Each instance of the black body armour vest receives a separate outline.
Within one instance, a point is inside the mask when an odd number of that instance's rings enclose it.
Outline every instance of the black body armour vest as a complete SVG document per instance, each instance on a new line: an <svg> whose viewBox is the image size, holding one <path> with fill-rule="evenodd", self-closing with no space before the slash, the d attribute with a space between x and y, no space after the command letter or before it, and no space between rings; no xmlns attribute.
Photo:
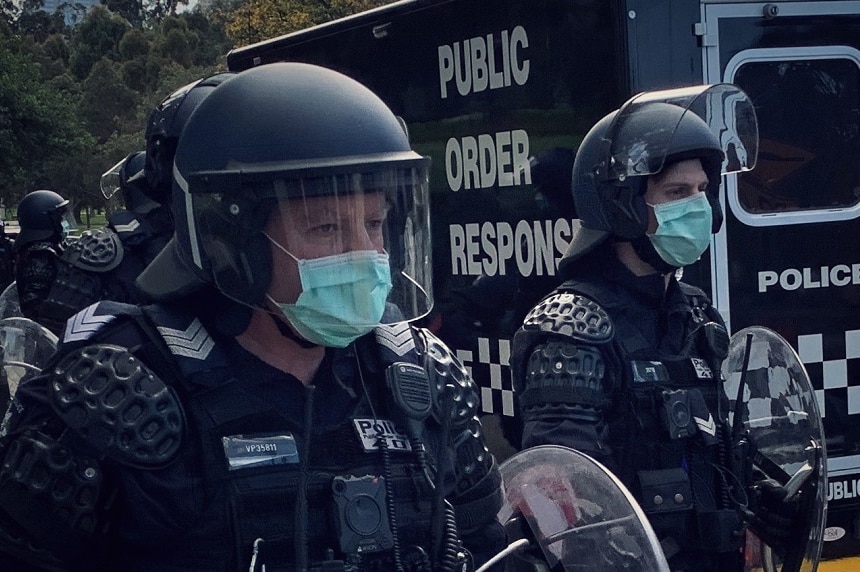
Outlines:
<svg viewBox="0 0 860 572"><path fill-rule="evenodd" d="M609 429L609 442L620 478L633 492L662 541L668 558L679 550L737 554L743 538L737 495L743 486L732 467L729 449L728 402L723 390L720 366L727 353L729 338L722 320L701 289L677 282L680 292L668 299L660 317L665 322L650 331L656 312L626 289L607 284L569 280L555 292L575 292L597 302L612 319L615 335L604 352L610 361L608 368L620 372L620 378L611 380L614 406L606 413Z"/></svg>
<svg viewBox="0 0 860 572"><path fill-rule="evenodd" d="M437 445L445 439L445 428L431 416L416 422L415 408L395 405L385 380L393 367L424 371L409 324L393 326L402 346L393 351L368 335L343 351L329 351L302 403L281 403L282 393L256 393L263 386L248 382L257 372L246 369L209 338L199 321L178 324L175 314L145 309L168 346L178 370L170 377L184 380L177 389L186 412L188 446L181 462L196 469L194 493L204 499L202 519L212 519L215 530L226 522L230 538L207 537L199 550L211 552L215 560L224 553L224 542L232 544L229 569L279 571L297 570L358 572L400 570L411 572L450 569L459 546L451 509L433 489L446 486L434 470ZM283 376L269 384L299 383ZM331 388L338 388L338 397L331 403ZM416 408L430 409L419 397ZM189 569L206 569L197 561ZM346 414L326 414L329 408ZM428 383L426 374L415 383Z"/></svg>

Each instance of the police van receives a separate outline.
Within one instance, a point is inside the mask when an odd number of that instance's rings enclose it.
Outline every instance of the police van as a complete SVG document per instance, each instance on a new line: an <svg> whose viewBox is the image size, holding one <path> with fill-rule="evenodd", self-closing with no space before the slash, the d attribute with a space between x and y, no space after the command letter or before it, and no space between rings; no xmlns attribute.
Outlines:
<svg viewBox="0 0 860 572"><path fill-rule="evenodd" d="M405 120L415 149L432 157L431 188L435 312L427 321L457 352L481 386L487 428L506 428L494 452L502 457L510 453L516 430L509 364L511 336L526 309L555 284L557 265L568 244L574 213L569 188L573 152L592 124L639 91L724 82L738 84L755 102L760 138L757 167L751 171L723 178L724 225L701 261L685 269L684 279L707 290L733 332L757 323L775 330L793 345L811 376L827 437L829 484L825 556L860 553L860 1L630 0L405 0L378 9L232 51L227 58L231 71L281 60L312 62L340 70L372 88Z"/></svg>

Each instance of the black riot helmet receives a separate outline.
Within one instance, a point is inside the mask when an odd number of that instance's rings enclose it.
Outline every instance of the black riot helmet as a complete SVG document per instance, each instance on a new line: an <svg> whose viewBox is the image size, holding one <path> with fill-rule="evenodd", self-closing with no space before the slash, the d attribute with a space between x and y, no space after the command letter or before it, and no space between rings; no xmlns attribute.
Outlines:
<svg viewBox="0 0 860 572"><path fill-rule="evenodd" d="M249 306L263 307L273 274L272 240L266 229L280 219L306 217L324 201L329 212L345 213L357 207L381 211L368 222L384 240L392 285L387 301L400 309L402 320L424 316L431 309L428 174L428 160L413 151L400 120L373 92L349 77L319 66L297 63L273 63L244 71L218 85L190 116L179 142L175 160L173 202L176 228L174 238L137 281L143 290L153 297L164 299L180 296L210 283L229 298ZM320 224L321 235L337 225Z"/></svg>
<svg viewBox="0 0 860 572"><path fill-rule="evenodd" d="M150 198L151 193L144 171L146 152L140 151L128 155L101 176L100 185L103 196L109 200L120 190L124 206L126 210L141 214L145 214L158 207L159 203Z"/></svg>
<svg viewBox="0 0 860 572"><path fill-rule="evenodd" d="M146 191L151 199L161 204L168 204L172 186L172 173L174 157L179 138L186 123L191 114L213 89L227 78L232 77L233 73L223 72L197 80L176 90L165 98L151 113L147 125L145 137L146 147L144 174L148 183Z"/></svg>
<svg viewBox="0 0 860 572"><path fill-rule="evenodd" d="M719 199L720 175L753 169L757 153L757 123L752 103L743 91L731 84L718 84L638 94L620 108L603 117L584 137L574 161L572 191L578 217L574 227L572 240L563 262L567 263L588 252L611 235L628 240L634 240L644 236L648 225L647 209L644 200L648 177L679 161L698 158L709 181L707 196L713 213L712 233L721 228L723 217Z"/></svg>
<svg viewBox="0 0 860 572"><path fill-rule="evenodd" d="M16 251L25 245L37 241L49 241L59 245L63 238L63 220L67 212L69 201L57 193L49 190L38 190L27 194L18 205L17 214L20 230L15 242Z"/></svg>

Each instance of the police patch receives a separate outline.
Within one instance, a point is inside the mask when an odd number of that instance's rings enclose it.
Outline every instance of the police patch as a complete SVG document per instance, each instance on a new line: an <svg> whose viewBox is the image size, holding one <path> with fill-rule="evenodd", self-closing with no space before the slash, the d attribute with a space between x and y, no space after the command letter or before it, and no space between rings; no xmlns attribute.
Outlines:
<svg viewBox="0 0 860 572"><path fill-rule="evenodd" d="M400 431L393 422L388 420L374 419L354 419L353 423L365 451L374 451L379 449L382 439L387 445L388 450L393 451L411 451L412 449L408 436Z"/></svg>
<svg viewBox="0 0 860 572"><path fill-rule="evenodd" d="M690 358L696 374L699 379L713 379L713 373L710 367L704 359L698 358Z"/></svg>

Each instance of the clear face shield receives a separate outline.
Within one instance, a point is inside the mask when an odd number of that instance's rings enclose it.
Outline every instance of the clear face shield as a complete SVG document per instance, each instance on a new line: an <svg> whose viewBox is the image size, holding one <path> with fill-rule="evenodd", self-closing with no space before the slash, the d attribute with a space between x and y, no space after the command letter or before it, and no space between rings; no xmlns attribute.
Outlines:
<svg viewBox="0 0 860 572"><path fill-rule="evenodd" d="M222 200L218 195L190 194L191 201L209 201L191 208L206 257L210 262L215 285L229 297L274 313L283 312L304 337L311 338L296 322L308 322L321 329L368 331L377 325L417 319L428 314L432 307L428 175L428 160L419 158L374 166L371 171L337 174L288 172L281 178L270 173L255 184L253 174L243 170L243 189L252 188L253 204L214 204ZM214 211L241 216L241 210L253 211L246 220L248 236L226 241L223 216L211 216ZM236 276L269 281L258 285L262 294L251 301L244 285L249 282ZM247 243L248 248L225 248L227 243Z"/></svg>
<svg viewBox="0 0 860 572"><path fill-rule="evenodd" d="M599 173L603 179L624 181L628 177L654 174L661 171L667 156L674 152L685 135L682 127L684 114L692 113L705 121L725 152L721 175L751 170L755 166L758 148L758 132L756 114L751 100L741 89L732 84L722 83L643 93L633 97L622 106L609 129ZM674 121L667 121L667 114L649 114L646 107L653 103L670 104L682 109L683 113L672 114ZM624 137L625 130L636 133L636 137Z"/></svg>
<svg viewBox="0 0 860 572"><path fill-rule="evenodd" d="M106 200L110 200L121 188L121 181L120 174L127 158L124 158L101 175L100 180L100 188L103 195Z"/></svg>

